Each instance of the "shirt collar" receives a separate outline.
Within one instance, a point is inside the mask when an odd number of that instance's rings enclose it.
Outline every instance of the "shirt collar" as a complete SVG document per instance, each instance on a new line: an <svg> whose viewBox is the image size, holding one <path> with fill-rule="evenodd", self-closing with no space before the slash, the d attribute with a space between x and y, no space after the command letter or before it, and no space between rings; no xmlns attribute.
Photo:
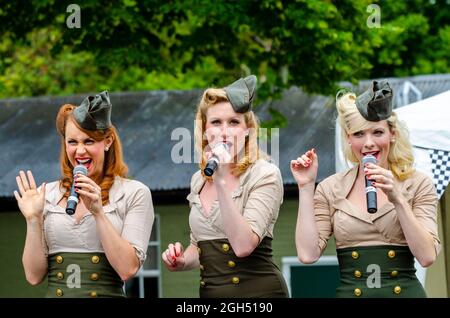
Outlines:
<svg viewBox="0 0 450 318"><path fill-rule="evenodd" d="M357 165L352 168L337 176L337 179L335 185L341 185L333 188L332 190L336 199L333 205L334 209L338 209L344 212L368 223L371 223L382 216L396 208L389 202L379 208L377 212L373 214L368 213L360 213L360 211L356 211L354 206L348 201L347 197L355 182L358 174L359 165ZM395 179L394 182L408 202L413 196L410 190L412 183L412 177L402 181Z"/></svg>

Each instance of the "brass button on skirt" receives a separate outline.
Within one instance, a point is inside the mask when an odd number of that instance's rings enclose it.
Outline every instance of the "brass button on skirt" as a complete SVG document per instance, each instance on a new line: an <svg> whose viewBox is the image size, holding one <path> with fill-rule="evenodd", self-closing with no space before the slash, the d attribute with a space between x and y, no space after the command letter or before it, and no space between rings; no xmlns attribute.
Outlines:
<svg viewBox="0 0 450 318"><path fill-rule="evenodd" d="M387 245L383 246L372 246L356 247L337 249L337 253L340 269L340 285L335 292L337 297L372 297L385 298L390 297L425 298L426 294L422 286L415 275L414 258L412 254L407 246L400 246ZM380 283L379 288L370 284L370 279L379 274ZM357 258L353 257L358 254Z"/></svg>

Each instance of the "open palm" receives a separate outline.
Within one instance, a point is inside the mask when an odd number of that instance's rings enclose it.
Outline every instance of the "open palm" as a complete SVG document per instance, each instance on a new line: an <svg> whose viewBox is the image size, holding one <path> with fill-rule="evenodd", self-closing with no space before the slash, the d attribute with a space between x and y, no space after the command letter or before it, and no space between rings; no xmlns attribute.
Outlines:
<svg viewBox="0 0 450 318"><path fill-rule="evenodd" d="M16 181L20 192L14 191L14 195L18 203L19 208L22 213L26 219L30 219L34 217L38 217L41 216L44 208L45 198L45 184L43 184L39 192L37 188L31 171L27 171L27 175L22 171L20 171L19 176L16 177Z"/></svg>

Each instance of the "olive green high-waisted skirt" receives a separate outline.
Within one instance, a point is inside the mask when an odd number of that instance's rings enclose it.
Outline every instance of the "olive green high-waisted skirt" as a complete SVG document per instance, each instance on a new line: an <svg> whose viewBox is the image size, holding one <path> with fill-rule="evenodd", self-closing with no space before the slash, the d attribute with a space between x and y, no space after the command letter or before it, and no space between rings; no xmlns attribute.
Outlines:
<svg viewBox="0 0 450 318"><path fill-rule="evenodd" d="M48 256L48 289L46 297L52 298L57 297L83 298L86 297L125 297L123 286L124 284L103 253L57 253Z"/></svg>
<svg viewBox="0 0 450 318"><path fill-rule="evenodd" d="M272 259L271 238L265 237L259 245L249 256L240 258L236 256L228 240L222 239L199 241L198 246L201 278L200 283L200 298L285 298L289 297L287 287L283 277L280 271Z"/></svg>
<svg viewBox="0 0 450 318"><path fill-rule="evenodd" d="M414 257L407 246L400 246L388 245L386 246L374 246L356 247L337 249L337 253L340 269L340 281L341 285L337 289L336 297L377 297L381 298L394 297L426 297L425 291L415 275Z"/></svg>

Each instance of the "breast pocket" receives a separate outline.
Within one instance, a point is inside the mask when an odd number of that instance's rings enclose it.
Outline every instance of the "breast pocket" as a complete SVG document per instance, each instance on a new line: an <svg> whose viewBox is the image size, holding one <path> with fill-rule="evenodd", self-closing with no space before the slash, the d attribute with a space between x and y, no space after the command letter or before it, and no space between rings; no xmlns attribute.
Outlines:
<svg viewBox="0 0 450 318"><path fill-rule="evenodd" d="M79 237L76 235L71 227L71 217L63 212L50 210L46 212L44 220L44 234L47 245L50 253L55 250L59 250L76 246L79 244Z"/></svg>
<svg viewBox="0 0 450 318"><path fill-rule="evenodd" d="M350 234L351 228L355 222L355 218L340 210L336 210L333 216L333 233L335 237L336 242L342 244L348 244L350 238Z"/></svg>
<svg viewBox="0 0 450 318"><path fill-rule="evenodd" d="M400 242L405 240L404 234L397 216L395 209L388 212L374 222L377 228L389 242Z"/></svg>

